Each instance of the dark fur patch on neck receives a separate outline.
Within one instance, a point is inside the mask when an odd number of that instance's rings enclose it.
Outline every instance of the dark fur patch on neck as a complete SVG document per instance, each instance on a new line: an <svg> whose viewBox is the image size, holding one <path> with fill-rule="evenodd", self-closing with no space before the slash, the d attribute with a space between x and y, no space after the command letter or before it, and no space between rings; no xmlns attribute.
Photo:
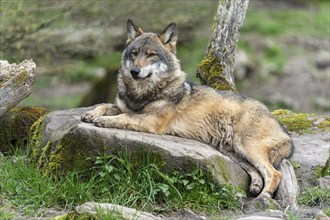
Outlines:
<svg viewBox="0 0 330 220"><path fill-rule="evenodd" d="M126 88L127 89L118 92L119 98L124 101L127 107L134 112L139 112L143 110L146 105L155 101L160 100L166 100L172 102L176 104L181 101L184 95L185 90L184 85L183 83L176 91L172 91L170 94L166 94L163 89L157 89L154 91L138 96L135 95Z"/></svg>

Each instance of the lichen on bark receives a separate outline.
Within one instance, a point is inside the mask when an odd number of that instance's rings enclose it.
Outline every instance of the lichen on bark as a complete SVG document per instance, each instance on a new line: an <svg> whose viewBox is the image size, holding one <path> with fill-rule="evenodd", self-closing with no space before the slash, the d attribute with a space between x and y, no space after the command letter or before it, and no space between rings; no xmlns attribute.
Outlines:
<svg viewBox="0 0 330 220"><path fill-rule="evenodd" d="M204 58L197 67L197 75L200 79L201 83L209 86L218 90L231 90L235 92L237 92L235 88L236 87L231 86L229 82L227 80L223 73L224 69L224 65L221 60L221 59L216 56L214 52L211 52L209 55L204 57Z"/></svg>
<svg viewBox="0 0 330 220"><path fill-rule="evenodd" d="M197 76L200 80L202 84L205 84L218 90L231 90L237 93L235 85L233 72L235 59L235 53L241 27L242 27L249 0L237 0L233 1L229 0L220 0L218 9L214 19L212 34L208 46L207 52L204 58L197 67Z"/></svg>

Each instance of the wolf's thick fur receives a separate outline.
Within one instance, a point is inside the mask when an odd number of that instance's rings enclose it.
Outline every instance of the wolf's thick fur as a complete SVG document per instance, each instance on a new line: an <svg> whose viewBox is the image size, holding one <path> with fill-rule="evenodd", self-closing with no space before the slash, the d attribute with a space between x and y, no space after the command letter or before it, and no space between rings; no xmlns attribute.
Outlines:
<svg viewBox="0 0 330 220"><path fill-rule="evenodd" d="M169 134L201 141L211 145L241 165L251 175L251 182L250 191L261 196L270 197L277 188L281 178L282 174L274 168L282 159L290 156L293 149L291 138L263 104L250 98L246 98L229 92L218 92L209 87L191 84L185 81L185 73L181 70L179 62L176 57L177 28L175 23L171 23L161 34L145 33L129 19L127 25L128 35L127 46L122 54L121 67L118 76L118 91L115 104L100 105L93 110L82 115L82 121L91 122L98 126L133 130L158 134Z"/></svg>

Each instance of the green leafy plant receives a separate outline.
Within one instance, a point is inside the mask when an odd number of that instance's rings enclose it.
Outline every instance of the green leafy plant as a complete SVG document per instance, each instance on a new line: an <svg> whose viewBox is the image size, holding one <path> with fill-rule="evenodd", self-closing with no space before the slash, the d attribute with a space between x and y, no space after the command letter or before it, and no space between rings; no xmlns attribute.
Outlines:
<svg viewBox="0 0 330 220"><path fill-rule="evenodd" d="M190 173L182 174L178 172L174 172L170 175L162 172L157 164L150 154L144 155L145 161L139 165L135 165L127 151L119 152L117 156L108 157L97 157L95 164L100 165L98 173L104 185L102 197L112 197L119 204L124 204L128 206L133 206L142 209L156 209L160 206L164 205L175 208L180 208L187 207L201 211L214 211L225 208L234 209L239 206L239 197L243 196L242 192L230 185L224 185L220 186L215 184L212 180L211 176L206 174L202 169L197 167Z"/></svg>

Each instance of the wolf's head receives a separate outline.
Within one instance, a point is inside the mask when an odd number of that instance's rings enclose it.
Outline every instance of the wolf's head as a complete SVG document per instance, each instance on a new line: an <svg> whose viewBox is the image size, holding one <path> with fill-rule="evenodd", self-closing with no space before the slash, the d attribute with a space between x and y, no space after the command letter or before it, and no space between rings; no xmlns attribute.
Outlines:
<svg viewBox="0 0 330 220"><path fill-rule="evenodd" d="M127 23L127 44L122 56L121 71L122 76L128 80L137 81L134 83L145 84L157 84L161 82L173 80L177 73L175 72L181 72L179 62L176 57L176 46L178 31L175 23L170 23L161 34L147 32L143 32L141 28L136 25L129 19Z"/></svg>

